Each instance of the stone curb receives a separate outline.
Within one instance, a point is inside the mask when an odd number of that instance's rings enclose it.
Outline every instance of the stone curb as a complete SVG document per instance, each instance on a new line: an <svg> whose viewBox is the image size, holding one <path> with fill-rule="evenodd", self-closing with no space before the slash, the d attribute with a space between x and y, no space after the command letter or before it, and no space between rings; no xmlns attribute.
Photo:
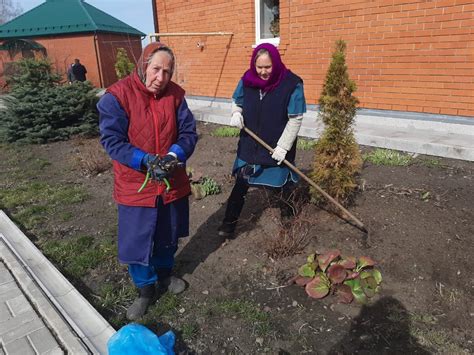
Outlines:
<svg viewBox="0 0 474 355"><path fill-rule="evenodd" d="M107 341L116 332L110 325L74 287L35 246L8 217L4 212L0 210L0 232L7 244L14 252L26 271L34 280L57 310L92 353L107 354ZM51 313L45 310L43 315L48 323L52 323L48 317ZM24 280L25 284L20 286L24 289L28 288L28 280ZM37 308L41 313L41 305Z"/></svg>

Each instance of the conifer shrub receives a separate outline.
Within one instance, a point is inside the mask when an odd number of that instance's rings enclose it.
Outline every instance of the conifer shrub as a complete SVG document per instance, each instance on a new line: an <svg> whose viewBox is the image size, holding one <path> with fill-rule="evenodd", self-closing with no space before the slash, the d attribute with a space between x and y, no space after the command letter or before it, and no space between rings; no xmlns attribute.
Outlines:
<svg viewBox="0 0 474 355"><path fill-rule="evenodd" d="M121 79L130 74L134 70L135 66L130 60L125 49L123 48L118 48L116 57L115 68L116 74L118 79Z"/></svg>
<svg viewBox="0 0 474 355"><path fill-rule="evenodd" d="M313 181L329 194L341 203L346 205L351 202L358 185L357 178L362 166L362 158L353 133L353 126L358 100L353 94L356 89L356 85L349 77L345 60L346 43L342 40L338 40L331 61L319 101L320 110L319 115L325 125L323 133L315 146L315 155L311 177ZM315 189L311 189L312 200L318 203L324 203L324 199Z"/></svg>
<svg viewBox="0 0 474 355"><path fill-rule="evenodd" d="M10 90L9 95L3 99L4 108L0 110L0 136L4 141L31 144L36 144L68 139L71 135L90 136L97 134L98 130L98 117L95 105L98 99L96 90L90 82L75 82L71 85L60 85L61 76L53 72L50 62L46 59L28 59L17 61L13 74L7 80Z"/></svg>

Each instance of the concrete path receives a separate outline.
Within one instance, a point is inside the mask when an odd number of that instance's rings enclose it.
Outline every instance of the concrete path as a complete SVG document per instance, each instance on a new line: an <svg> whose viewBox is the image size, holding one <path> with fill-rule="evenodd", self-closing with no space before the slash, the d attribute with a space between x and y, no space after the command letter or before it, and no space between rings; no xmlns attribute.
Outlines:
<svg viewBox="0 0 474 355"><path fill-rule="evenodd" d="M107 340L116 332L92 306L44 256L1 210L0 212L0 355L55 354L107 354Z"/></svg>
<svg viewBox="0 0 474 355"><path fill-rule="evenodd" d="M359 110L355 120L355 135L358 143L362 145L392 149L415 153L465 160L474 161L474 117L455 117L451 116L374 110ZM207 100L199 98L188 97L187 102L196 119L202 121L228 125L230 121L230 102L226 100ZM308 111L305 115L300 133L301 137L318 138L323 130L323 125L317 117L317 112L315 106L309 106Z"/></svg>

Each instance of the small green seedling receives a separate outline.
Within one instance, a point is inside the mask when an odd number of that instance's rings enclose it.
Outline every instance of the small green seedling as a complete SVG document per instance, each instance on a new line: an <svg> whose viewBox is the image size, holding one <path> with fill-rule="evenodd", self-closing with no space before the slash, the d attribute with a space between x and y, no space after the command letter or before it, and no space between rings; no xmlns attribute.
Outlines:
<svg viewBox="0 0 474 355"><path fill-rule="evenodd" d="M201 199L206 196L219 194L221 192L221 188L215 180L211 178L207 177L201 177L196 181L192 181L191 188L192 193L195 199Z"/></svg>

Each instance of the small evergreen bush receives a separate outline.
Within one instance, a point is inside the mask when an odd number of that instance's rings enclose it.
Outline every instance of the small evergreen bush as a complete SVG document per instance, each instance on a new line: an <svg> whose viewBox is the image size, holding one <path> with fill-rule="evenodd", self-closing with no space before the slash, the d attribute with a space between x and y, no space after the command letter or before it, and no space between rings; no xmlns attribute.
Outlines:
<svg viewBox="0 0 474 355"><path fill-rule="evenodd" d="M37 59L31 58L25 58L14 63L11 74L6 79L7 84L10 88L13 95L19 88L30 89L41 88L51 86L60 82L61 77L58 73L54 73L52 70L51 64L48 59L44 58Z"/></svg>
<svg viewBox="0 0 474 355"><path fill-rule="evenodd" d="M325 124L325 129L315 148L315 158L311 177L316 184L341 203L347 205L351 200L358 186L357 178L362 166L362 159L354 136L352 127L356 111L358 99L352 95L356 89L356 85L349 77L345 60L346 43L342 40L338 40L334 51L319 101L320 109L319 115ZM312 198L317 202L323 202L323 198L315 189L311 189Z"/></svg>
<svg viewBox="0 0 474 355"><path fill-rule="evenodd" d="M96 91L90 82L75 82L71 85L60 85L61 77L52 71L51 65L47 59L23 59L16 63L14 72L7 80L11 92L3 101L6 109L0 110L0 137L8 142L29 143L44 143L67 139L72 135L92 136L98 133L98 116L95 107L97 100Z"/></svg>
<svg viewBox="0 0 474 355"><path fill-rule="evenodd" d="M116 74L118 79L121 79L130 74L134 70L135 66L130 60L125 49L123 48L118 48L116 57L115 68Z"/></svg>

